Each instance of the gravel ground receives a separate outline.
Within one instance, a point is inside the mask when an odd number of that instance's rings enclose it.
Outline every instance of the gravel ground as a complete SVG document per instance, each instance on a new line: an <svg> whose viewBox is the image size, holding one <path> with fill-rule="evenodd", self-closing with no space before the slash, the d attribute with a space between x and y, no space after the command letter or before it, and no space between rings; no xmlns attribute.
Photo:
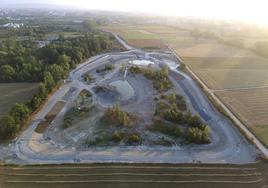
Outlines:
<svg viewBox="0 0 268 188"><path fill-rule="evenodd" d="M8 163L64 163L83 162L87 163L96 162L124 162L139 163L143 162L156 163L189 163L197 161L205 163L249 163L255 161L258 153L254 146L248 143L234 126L228 120L215 110L201 90L189 76L179 71L174 70L170 75L176 88L186 97L187 104L193 113L197 113L210 125L211 133L212 143L207 145L190 145L169 147L151 146L103 147L92 148L84 151L78 151L72 146L65 147L69 144L62 145L53 141L55 138L51 140L45 140L42 135L36 136L34 130L40 120L44 118L57 101L61 100L72 87L78 88L75 91L68 94L66 105L56 118L54 123L60 120L73 103L78 94L84 89L91 91L94 84L90 85L86 84L81 81L81 75L107 63L112 63L106 59L113 59L113 63L119 64L126 58L134 59L138 53L139 57L149 58L157 63L163 63L172 61L173 56L165 60L167 54L155 53L153 57L140 50L131 49L131 51L120 53L113 53L100 55L93 58L81 65L71 72L69 77L71 82L64 85L50 98L45 106L36 116L34 121L15 143L10 145L8 151L5 155L0 155L1 159ZM127 76L127 79L136 92L132 102L128 104L123 104L123 109L126 108L134 113L139 113L145 120L152 114L154 107L152 100L152 96L155 92L145 78L141 76L135 77ZM102 80L97 81L97 84L116 77L116 73L107 74ZM76 133L70 134L71 131L66 134L73 140L80 136ZM81 128L81 135L86 130ZM38 150L42 147L42 151ZM51 129L54 129L52 124Z"/></svg>

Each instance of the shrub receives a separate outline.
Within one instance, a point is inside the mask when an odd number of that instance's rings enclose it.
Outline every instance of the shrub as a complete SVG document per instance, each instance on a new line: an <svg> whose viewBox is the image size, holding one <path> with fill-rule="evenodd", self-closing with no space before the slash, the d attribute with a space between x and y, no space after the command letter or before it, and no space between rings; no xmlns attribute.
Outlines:
<svg viewBox="0 0 268 188"><path fill-rule="evenodd" d="M102 121L105 125L106 124L114 126L128 126L130 124L130 120L129 116L127 112L121 111L119 106L114 106L116 107L110 108L105 112L105 113L102 119Z"/></svg>
<svg viewBox="0 0 268 188"><path fill-rule="evenodd" d="M127 140L127 143L132 144L137 144L142 142L142 138L140 137L141 136L136 133L135 133L131 135L130 135Z"/></svg>
<svg viewBox="0 0 268 188"><path fill-rule="evenodd" d="M0 122L0 139L7 139L14 136L19 129L19 125L18 125L13 117L9 115L7 115L3 117Z"/></svg>
<svg viewBox="0 0 268 188"><path fill-rule="evenodd" d="M165 134L169 136L175 137L179 137L181 135L181 131L180 128L170 124L168 124L160 120L155 120L153 124L151 125L150 129L154 131L161 132L159 133Z"/></svg>
<svg viewBox="0 0 268 188"><path fill-rule="evenodd" d="M209 137L209 131L207 126L205 126L204 130L202 130L196 127L189 128L186 136L187 141L191 142L192 143L201 144L208 143L210 142Z"/></svg>
<svg viewBox="0 0 268 188"><path fill-rule="evenodd" d="M114 66L110 64L107 65L106 64L104 68L97 69L96 72L99 73L109 71L114 69Z"/></svg>
<svg viewBox="0 0 268 188"><path fill-rule="evenodd" d="M116 142L120 142L123 138L124 134L123 133L115 132L112 136L112 141Z"/></svg>
<svg viewBox="0 0 268 188"><path fill-rule="evenodd" d="M181 95L174 93L170 94L165 96L164 94L163 98L169 100L167 101L171 104L175 104L174 103L176 104L178 109L182 111L185 111L187 108L186 103L184 99Z"/></svg>
<svg viewBox="0 0 268 188"><path fill-rule="evenodd" d="M188 120L188 125L194 127L200 127L202 124L202 122L199 116L193 115L195 116L190 117Z"/></svg>
<svg viewBox="0 0 268 188"><path fill-rule="evenodd" d="M166 67L166 66L161 69L161 71L153 71L152 69L148 69L140 68L136 66L132 67L130 67L129 71L134 74L142 74L148 79L153 81L153 84L154 88L160 92L163 92L169 90L172 86L171 82L168 77L168 67Z"/></svg>

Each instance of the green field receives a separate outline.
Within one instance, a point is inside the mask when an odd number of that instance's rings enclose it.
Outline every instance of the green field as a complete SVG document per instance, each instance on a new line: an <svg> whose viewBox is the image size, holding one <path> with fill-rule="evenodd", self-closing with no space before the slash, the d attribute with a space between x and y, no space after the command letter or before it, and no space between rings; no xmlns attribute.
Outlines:
<svg viewBox="0 0 268 188"><path fill-rule="evenodd" d="M65 187L63 188L69 187L73 188L78 187L102 188L107 187L125 188L150 187L161 188L159 187L172 188L180 188L178 187L189 188L203 187L210 188L237 188L241 187L246 188L264 188L267 184L267 163L263 162L258 163L245 165L227 165L219 164L215 165L203 164L176 164L172 165L164 164L159 165L153 164L94 164L72 165L57 165L23 166L4 166L0 167L0 187L9 188L36 188L51 187L56 188Z"/></svg>
<svg viewBox="0 0 268 188"><path fill-rule="evenodd" d="M25 102L30 99L31 99L34 94L38 92L38 84L36 83L1 83L0 86L0 117L2 117L4 115L9 111L11 107L17 103L20 103Z"/></svg>
<svg viewBox="0 0 268 188"><path fill-rule="evenodd" d="M159 36L152 32L150 31L155 29L157 28L151 28L151 30L145 28L143 28L147 26L132 27L134 26L121 26L115 27L111 26L103 27L100 29L107 31L114 32L118 34L122 37L130 44L136 47L143 48L166 48L166 47L162 41L159 37Z"/></svg>

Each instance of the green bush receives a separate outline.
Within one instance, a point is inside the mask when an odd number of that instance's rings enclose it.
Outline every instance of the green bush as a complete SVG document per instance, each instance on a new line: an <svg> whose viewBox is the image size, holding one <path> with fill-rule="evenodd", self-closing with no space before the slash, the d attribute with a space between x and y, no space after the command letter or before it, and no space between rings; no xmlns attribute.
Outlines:
<svg viewBox="0 0 268 188"><path fill-rule="evenodd" d="M115 107L107 109L107 110L102 118L102 122L106 125L117 126L128 126L130 125L130 121L129 114L127 112L121 111L119 106L115 106Z"/></svg>
<svg viewBox="0 0 268 188"><path fill-rule="evenodd" d="M207 126L203 127L201 128L203 129L200 129L196 127L189 128L186 136L187 141L192 143L201 144L209 143L210 142L209 137L209 131Z"/></svg>
<svg viewBox="0 0 268 188"><path fill-rule="evenodd" d="M123 133L115 132L112 136L112 141L117 142L119 142L123 139L124 135Z"/></svg>
<svg viewBox="0 0 268 188"><path fill-rule="evenodd" d="M140 137L141 136L136 133L135 133L131 135L130 135L127 140L127 143L130 144L138 144L142 142L142 138Z"/></svg>
<svg viewBox="0 0 268 188"><path fill-rule="evenodd" d="M14 136L15 134L19 129L19 124L17 124L14 118L12 117L14 116L7 115L3 117L0 122L0 139L3 140L7 139Z"/></svg>
<svg viewBox="0 0 268 188"><path fill-rule="evenodd" d="M165 96L164 94L163 98L167 99L170 104L174 104L174 103L176 104L178 109L182 111L188 110L187 109L186 103L184 99L181 95L174 93L170 94Z"/></svg>
<svg viewBox="0 0 268 188"><path fill-rule="evenodd" d="M172 86L172 84L168 77L168 71L169 71L167 66L164 67L160 70L162 71L153 71L152 69L148 69L140 68L136 66L132 66L134 67L130 67L129 71L134 74L142 74L148 79L153 81L153 84L154 88L160 92L163 92L169 90Z"/></svg>
<svg viewBox="0 0 268 188"><path fill-rule="evenodd" d="M104 68L97 69L96 72L99 73L109 71L114 69L114 66L110 64L107 65L106 64Z"/></svg>
<svg viewBox="0 0 268 188"><path fill-rule="evenodd" d="M188 120L188 125L194 127L200 127L202 125L202 121L199 116L195 115L193 116L191 116Z"/></svg>
<svg viewBox="0 0 268 188"><path fill-rule="evenodd" d="M181 135L181 131L179 127L169 124L166 123L160 120L155 120L152 125L151 125L149 129L153 131L156 131L169 136L176 137L180 137Z"/></svg>

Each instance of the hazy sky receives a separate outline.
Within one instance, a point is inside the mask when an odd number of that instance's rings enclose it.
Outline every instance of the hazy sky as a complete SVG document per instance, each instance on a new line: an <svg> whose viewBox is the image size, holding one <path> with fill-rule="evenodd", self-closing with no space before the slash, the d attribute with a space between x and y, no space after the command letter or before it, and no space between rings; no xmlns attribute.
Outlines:
<svg viewBox="0 0 268 188"><path fill-rule="evenodd" d="M268 25L268 0L0 0L0 8L2 3L16 4L35 3L42 3L49 4L66 5L79 8L90 9L112 10L117 11L135 11L169 15L188 16L194 16L211 18L220 19L231 19L243 21L248 21L253 22L264 23Z"/></svg>

